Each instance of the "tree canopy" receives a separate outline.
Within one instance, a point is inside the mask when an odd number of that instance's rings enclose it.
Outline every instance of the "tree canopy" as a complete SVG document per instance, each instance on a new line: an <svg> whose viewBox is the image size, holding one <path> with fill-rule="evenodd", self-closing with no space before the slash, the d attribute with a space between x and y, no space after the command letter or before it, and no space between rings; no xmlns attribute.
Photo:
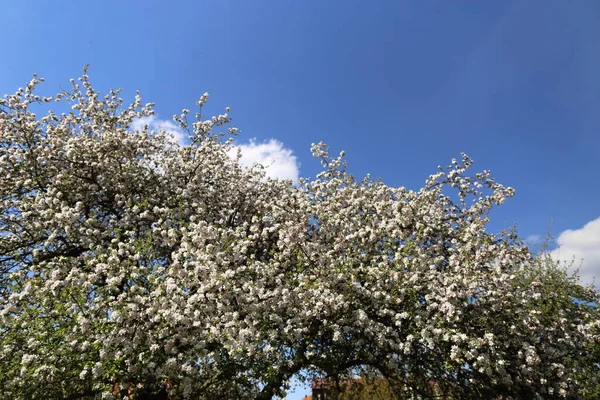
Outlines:
<svg viewBox="0 0 600 400"><path fill-rule="evenodd" d="M0 101L0 397L22 399L150 398L151 393L175 399L267 399L283 395L292 377L302 373L338 378L363 369L375 370L401 398L429 398L442 394L452 398L568 398L594 391L598 372L599 336L598 291L580 284L551 259L533 256L513 229L491 234L486 229L490 211L515 193L494 180L489 171L471 173L472 160L464 154L429 177L420 191L391 186L368 177L357 181L346 169L343 153L333 157L324 143L313 144L312 151L324 167L316 178L292 182L266 178L261 167L243 168L236 158L229 113L205 119L202 110L209 95L201 96L195 120L188 122L189 110L173 118L189 133L190 145L177 144L166 132L131 128L133 121L153 114L152 104L143 105L139 95L127 106L115 90L104 96L94 89L86 72L69 89L52 98L37 95L35 90L42 79L35 77L24 87ZM69 104L68 112L35 114L53 101Z"/></svg>

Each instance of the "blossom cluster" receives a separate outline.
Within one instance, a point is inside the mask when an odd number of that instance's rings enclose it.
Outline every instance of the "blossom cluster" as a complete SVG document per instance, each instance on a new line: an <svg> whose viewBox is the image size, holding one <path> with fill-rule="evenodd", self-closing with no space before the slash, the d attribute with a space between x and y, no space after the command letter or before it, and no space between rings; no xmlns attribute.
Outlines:
<svg viewBox="0 0 600 400"><path fill-rule="evenodd" d="M266 179L261 168L244 168L231 156L233 128L214 132L230 122L229 112L203 121L200 110L194 123L187 123L188 110L173 118L190 134L190 145L179 145L163 131L129 129L135 120L153 115L153 104L143 105L139 95L126 107L117 90L103 96L95 90L86 73L54 98L35 95L38 76L12 95L0 99L0 323L0 398L111 398L163 391L173 398L270 398L283 395L290 379L302 371L338 376L368 365L418 397L433 379L437 389L469 396L516 398L567 398L582 390L586 375L595 364L588 355L597 353L600 324L596 306L598 293L538 263L513 230L487 233L490 210L512 196L515 191L496 182L488 171L470 175L471 160L466 154L429 177L420 191L390 186L368 177L358 181L347 172L343 153L335 158L323 143L313 144L312 151L324 166L316 179L303 179L298 186L289 181ZM67 112L39 117L31 110L54 101L71 106ZM201 111L209 96L205 93L197 103Z"/></svg>

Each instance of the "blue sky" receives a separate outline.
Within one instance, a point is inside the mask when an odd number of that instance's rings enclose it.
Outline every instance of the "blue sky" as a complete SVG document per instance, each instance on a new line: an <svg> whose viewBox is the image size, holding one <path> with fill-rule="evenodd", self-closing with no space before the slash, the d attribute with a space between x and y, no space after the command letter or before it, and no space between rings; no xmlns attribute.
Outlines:
<svg viewBox="0 0 600 400"><path fill-rule="evenodd" d="M121 86L129 97L139 88L145 100L157 102L158 119L167 120L183 108L194 108L195 101L207 90L211 95L208 112L220 113L225 106L231 106L234 122L243 132L238 144L246 146L248 157L258 159L266 155L280 160L283 176L315 176L320 164L309 156L310 143L323 140L336 152L346 150L350 171L359 176L370 173L388 184L418 189L429 174L464 151L475 160L474 169L490 169L500 182L515 187L518 194L494 213L491 231L516 223L521 236L535 238L551 229L560 248L554 253L563 258L584 257L583 276L600 275L600 167L598 155L600 144L600 1L558 1L369 1L263 0L52 2L48 1L4 1L0 21L4 34L0 64L0 92L9 94L29 80L33 71L46 78L43 94L52 94L80 74L82 65L89 63L92 81L100 90Z"/></svg>

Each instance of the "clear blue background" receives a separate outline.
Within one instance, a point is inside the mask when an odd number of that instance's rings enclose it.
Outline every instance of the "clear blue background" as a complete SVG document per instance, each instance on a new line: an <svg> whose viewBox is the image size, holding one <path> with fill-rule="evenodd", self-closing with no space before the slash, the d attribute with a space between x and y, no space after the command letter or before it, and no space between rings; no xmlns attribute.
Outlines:
<svg viewBox="0 0 600 400"><path fill-rule="evenodd" d="M516 223L524 237L580 227L598 217L600 130L600 1L561 1L354 1L297 0L247 1L5 1L1 4L0 23L3 33L0 63L0 93L10 93L30 79L33 71L46 78L43 94L52 94L81 73L81 66L89 62L92 81L102 90L121 86L130 98L138 88L146 101L156 102L159 116L168 119L182 108L192 108L201 93L211 92L211 109L218 113L229 104L234 121L246 137L264 141L275 137L299 157L301 176L314 176L320 165L310 157L310 143L323 140L336 152L346 150L350 171L359 176L370 173L389 184L418 189L429 174L464 151L475 160L475 170L488 169L503 183L517 188L517 195L494 213L493 230Z"/></svg>

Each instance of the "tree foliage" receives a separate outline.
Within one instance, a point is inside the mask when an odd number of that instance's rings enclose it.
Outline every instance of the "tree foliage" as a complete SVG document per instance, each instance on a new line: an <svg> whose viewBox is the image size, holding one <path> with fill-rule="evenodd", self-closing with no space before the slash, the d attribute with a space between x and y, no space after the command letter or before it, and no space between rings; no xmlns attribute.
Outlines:
<svg viewBox="0 0 600 400"><path fill-rule="evenodd" d="M140 398L154 393L175 398L269 398L283 394L290 379L301 371L340 378L359 368L372 368L405 395L426 398L444 393L455 398L565 398L592 389L590 374L598 369L598 293L533 257L513 231L486 233L489 211L514 194L513 189L497 183L487 171L470 175L471 160L465 155L429 177L418 192L367 178L357 181L346 170L343 154L333 158L323 143L314 144L312 153L322 161L323 171L314 179L301 180L300 184L266 178L260 167L243 169L235 158L228 113L203 120L202 109L208 96L201 96L195 121L188 123L188 109L174 119L190 132L190 145L179 145L164 131L130 130L133 121L153 114L152 104L142 105L140 95L127 107L116 90L103 97L92 87L86 73L70 88L52 99L34 94L39 78L0 101L0 389L1 398L48 399L121 398L124 394ZM71 105L70 112L39 117L31 110L54 100Z"/></svg>

